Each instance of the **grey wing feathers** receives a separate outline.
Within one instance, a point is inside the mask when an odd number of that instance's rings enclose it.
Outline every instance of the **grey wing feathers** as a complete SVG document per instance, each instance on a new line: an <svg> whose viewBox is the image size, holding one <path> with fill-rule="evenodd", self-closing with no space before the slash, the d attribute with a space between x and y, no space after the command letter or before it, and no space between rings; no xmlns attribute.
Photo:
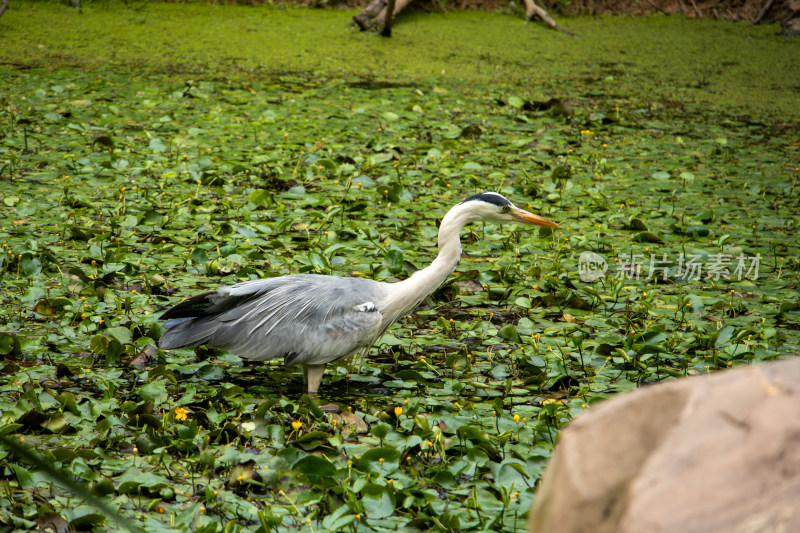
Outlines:
<svg viewBox="0 0 800 533"><path fill-rule="evenodd" d="M205 344L223 348L240 356L261 360L283 357L287 364L303 363L322 364L348 355L359 349L370 345L382 330L383 317L378 306L385 290L381 284L370 280L313 275L298 275L244 282L190 298L164 313L166 330L158 344L166 349Z"/></svg>

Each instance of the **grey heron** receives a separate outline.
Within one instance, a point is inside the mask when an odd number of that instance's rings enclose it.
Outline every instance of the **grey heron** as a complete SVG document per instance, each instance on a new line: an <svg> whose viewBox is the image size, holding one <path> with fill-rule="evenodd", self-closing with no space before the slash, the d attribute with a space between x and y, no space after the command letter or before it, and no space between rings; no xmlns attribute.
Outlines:
<svg viewBox="0 0 800 533"><path fill-rule="evenodd" d="M451 208L442 220L438 232L438 255L432 263L403 281L388 283L366 279L312 274L293 275L247 281L190 297L162 314L164 331L158 343L163 350L202 345L221 348L245 358L263 361L282 357L286 366L301 364L308 393L316 395L327 363L349 356L361 350L368 351L372 345L395 320L414 309L422 300L439 287L456 268L462 253L459 233L464 226L474 221L513 222L556 228L558 224L519 208L497 192L485 192L470 197Z"/></svg>

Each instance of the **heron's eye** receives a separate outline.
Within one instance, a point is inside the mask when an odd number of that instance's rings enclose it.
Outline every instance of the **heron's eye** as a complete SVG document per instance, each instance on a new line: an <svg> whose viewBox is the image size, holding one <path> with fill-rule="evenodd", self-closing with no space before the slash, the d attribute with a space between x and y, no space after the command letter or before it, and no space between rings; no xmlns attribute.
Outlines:
<svg viewBox="0 0 800 533"><path fill-rule="evenodd" d="M507 205L506 205L502 207L502 211L505 213L507 213L511 212L511 206Z"/></svg>

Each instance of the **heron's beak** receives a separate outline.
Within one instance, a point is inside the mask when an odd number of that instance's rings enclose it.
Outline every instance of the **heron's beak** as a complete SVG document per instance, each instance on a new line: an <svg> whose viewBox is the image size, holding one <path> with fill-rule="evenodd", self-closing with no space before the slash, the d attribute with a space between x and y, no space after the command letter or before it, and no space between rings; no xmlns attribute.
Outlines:
<svg viewBox="0 0 800 533"><path fill-rule="evenodd" d="M561 227L558 224L549 220L516 207L515 210L511 213L514 219L520 222L541 226L555 228Z"/></svg>

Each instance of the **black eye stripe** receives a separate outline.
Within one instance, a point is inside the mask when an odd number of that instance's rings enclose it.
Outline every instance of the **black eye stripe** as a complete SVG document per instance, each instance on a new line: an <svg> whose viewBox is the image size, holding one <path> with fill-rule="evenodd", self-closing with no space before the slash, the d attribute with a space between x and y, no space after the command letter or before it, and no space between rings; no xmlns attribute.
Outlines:
<svg viewBox="0 0 800 533"><path fill-rule="evenodd" d="M489 192L484 192L472 196L468 198L460 203L463 203L470 201L481 201L501 207L506 206L510 207L512 205L511 202L501 195L497 193Z"/></svg>

